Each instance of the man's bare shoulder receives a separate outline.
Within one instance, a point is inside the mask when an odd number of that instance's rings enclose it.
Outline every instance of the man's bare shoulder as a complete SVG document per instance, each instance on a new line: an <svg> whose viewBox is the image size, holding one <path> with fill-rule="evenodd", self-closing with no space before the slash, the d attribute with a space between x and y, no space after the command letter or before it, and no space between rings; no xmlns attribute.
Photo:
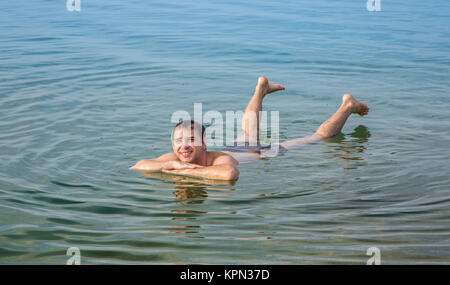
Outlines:
<svg viewBox="0 0 450 285"><path fill-rule="evenodd" d="M212 151L207 153L210 154L211 160L211 161L210 165L227 164L238 165L239 163L237 160L230 155L223 152L217 151Z"/></svg>

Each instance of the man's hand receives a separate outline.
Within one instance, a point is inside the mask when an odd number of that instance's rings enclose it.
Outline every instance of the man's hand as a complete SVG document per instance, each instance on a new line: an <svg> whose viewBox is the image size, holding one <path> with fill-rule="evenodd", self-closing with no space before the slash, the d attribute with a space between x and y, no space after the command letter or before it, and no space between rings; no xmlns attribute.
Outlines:
<svg viewBox="0 0 450 285"><path fill-rule="evenodd" d="M180 161L166 161L162 167L161 171L170 173L172 173L167 170L177 170L188 169L192 169L196 168L201 167L200 165L182 162Z"/></svg>
<svg viewBox="0 0 450 285"><path fill-rule="evenodd" d="M181 175L185 175L217 180L233 180L237 178L239 174L237 167L238 162L230 156L225 154L219 156L214 159L213 165L207 166L194 165L195 167L186 167L175 169L161 169L162 172L170 174ZM192 165L188 163L179 162L180 164L185 165Z"/></svg>

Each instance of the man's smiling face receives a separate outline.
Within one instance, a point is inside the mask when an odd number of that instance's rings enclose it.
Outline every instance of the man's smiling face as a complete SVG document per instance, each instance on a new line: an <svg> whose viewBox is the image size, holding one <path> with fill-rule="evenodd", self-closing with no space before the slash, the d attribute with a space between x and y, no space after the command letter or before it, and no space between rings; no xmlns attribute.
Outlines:
<svg viewBox="0 0 450 285"><path fill-rule="evenodd" d="M191 126L183 127L185 126L179 126L174 130L172 144L173 150L176 155L180 161L188 163L195 163L197 164L203 154L206 150L206 146L202 138L202 130L198 131L194 130Z"/></svg>

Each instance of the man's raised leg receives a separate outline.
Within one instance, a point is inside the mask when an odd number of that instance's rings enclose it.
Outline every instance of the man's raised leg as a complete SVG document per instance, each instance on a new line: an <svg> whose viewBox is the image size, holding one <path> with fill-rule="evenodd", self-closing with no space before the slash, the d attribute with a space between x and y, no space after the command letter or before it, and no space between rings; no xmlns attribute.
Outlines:
<svg viewBox="0 0 450 285"><path fill-rule="evenodd" d="M349 116L353 113L357 113L361 116L367 115L369 111L369 107L365 104L359 101L350 94L345 94L342 99L342 103L338 110L326 121L316 130L315 134L321 137L322 139L331 137L339 133L344 125Z"/></svg>
<svg viewBox="0 0 450 285"><path fill-rule="evenodd" d="M361 116L364 116L368 114L369 108L367 105L359 101L349 94L345 94L342 99L342 103L338 110L326 121L319 127L313 135L308 136L285 141L280 144L280 145L289 150L292 149L298 149L304 145L312 143L316 143L323 139L331 137L339 133L344 125L349 116L353 113L357 113Z"/></svg>
<svg viewBox="0 0 450 285"><path fill-rule="evenodd" d="M285 89L283 85L272 82L269 82L266 77L262 76L258 78L258 82L253 96L250 100L244 112L242 120L242 128L244 137L244 141L250 142L250 145L256 145L259 141L259 131L260 111L262 111L262 102L265 96L270 93Z"/></svg>

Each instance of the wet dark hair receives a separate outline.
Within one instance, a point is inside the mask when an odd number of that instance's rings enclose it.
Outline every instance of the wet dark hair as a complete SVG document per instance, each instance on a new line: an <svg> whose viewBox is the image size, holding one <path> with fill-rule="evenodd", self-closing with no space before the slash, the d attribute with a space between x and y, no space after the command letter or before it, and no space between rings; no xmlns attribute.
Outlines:
<svg viewBox="0 0 450 285"><path fill-rule="evenodd" d="M188 127L186 126L190 125L191 130L195 128L195 126L196 124L199 128L201 125L202 131L202 141L204 140L205 134L205 129L204 125L201 124L196 122L193 120L184 120L182 121L181 121L175 125L172 131L172 138L173 140L173 135L175 131L179 126L183 125L183 127Z"/></svg>

